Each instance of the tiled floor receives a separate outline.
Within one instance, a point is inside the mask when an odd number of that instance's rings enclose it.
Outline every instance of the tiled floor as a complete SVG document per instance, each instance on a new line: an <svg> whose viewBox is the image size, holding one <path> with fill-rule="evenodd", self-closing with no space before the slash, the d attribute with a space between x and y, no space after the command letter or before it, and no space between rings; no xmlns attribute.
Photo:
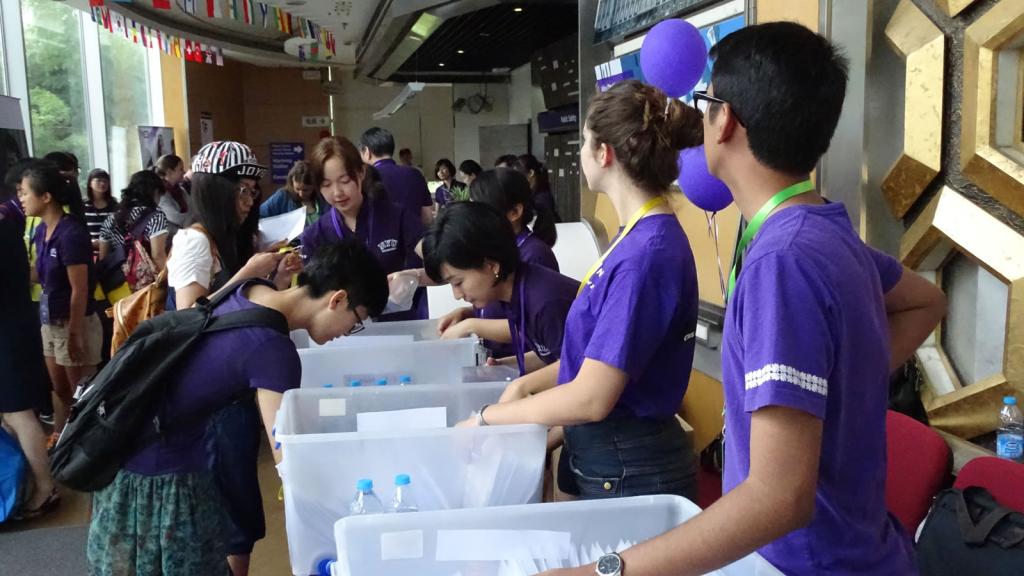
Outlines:
<svg viewBox="0 0 1024 576"><path fill-rule="evenodd" d="M250 576L286 576L291 574L288 556L287 543L285 535L283 502L278 500L280 482L268 446L264 443L259 465L260 482L263 494L268 536L257 544L253 554L250 572ZM91 495L63 490L61 505L57 510L47 516L26 522L0 524L0 540L8 532L88 524L90 516ZM84 548L80 554L85 555Z"/></svg>

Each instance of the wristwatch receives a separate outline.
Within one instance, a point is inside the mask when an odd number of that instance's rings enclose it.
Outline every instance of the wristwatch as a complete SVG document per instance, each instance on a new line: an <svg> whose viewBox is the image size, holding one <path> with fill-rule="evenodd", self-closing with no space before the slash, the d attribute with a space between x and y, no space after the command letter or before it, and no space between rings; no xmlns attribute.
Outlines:
<svg viewBox="0 0 1024 576"><path fill-rule="evenodd" d="M596 565L595 572L598 576L622 576L624 565L622 558L616 553L612 552L601 556L598 560Z"/></svg>

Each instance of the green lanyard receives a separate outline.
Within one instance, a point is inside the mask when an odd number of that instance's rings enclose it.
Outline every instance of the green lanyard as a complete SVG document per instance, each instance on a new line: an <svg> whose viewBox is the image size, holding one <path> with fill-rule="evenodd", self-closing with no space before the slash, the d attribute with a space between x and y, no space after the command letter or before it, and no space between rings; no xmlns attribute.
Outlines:
<svg viewBox="0 0 1024 576"><path fill-rule="evenodd" d="M745 230L738 244L734 255L733 266L730 274L726 298L727 303L735 287L740 265L740 260L750 242L753 240L765 220L778 206L792 198L814 190L814 183L809 179L790 186L777 193L767 202L761 208L752 219Z"/></svg>

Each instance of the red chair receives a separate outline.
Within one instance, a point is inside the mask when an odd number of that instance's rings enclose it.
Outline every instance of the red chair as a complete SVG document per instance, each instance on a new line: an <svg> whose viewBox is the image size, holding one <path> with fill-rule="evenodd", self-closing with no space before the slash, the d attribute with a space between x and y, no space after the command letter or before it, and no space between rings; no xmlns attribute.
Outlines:
<svg viewBox="0 0 1024 576"><path fill-rule="evenodd" d="M969 461L960 471L955 481L954 488L963 489L970 486L979 486L984 488L1003 506L1019 511L1024 513L1024 464L1016 463L1012 461L994 457L980 457Z"/></svg>
<svg viewBox="0 0 1024 576"><path fill-rule="evenodd" d="M940 490L949 485L952 462L951 451L940 435L926 425L905 415L889 410L887 414L887 466L886 501L889 511L900 520L907 532L913 534L928 512L934 497Z"/></svg>

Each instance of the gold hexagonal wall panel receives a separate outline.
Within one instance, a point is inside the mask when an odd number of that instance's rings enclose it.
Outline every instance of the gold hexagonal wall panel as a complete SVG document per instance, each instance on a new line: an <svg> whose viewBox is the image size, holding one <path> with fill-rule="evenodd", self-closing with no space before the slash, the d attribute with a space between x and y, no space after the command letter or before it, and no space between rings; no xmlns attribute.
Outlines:
<svg viewBox="0 0 1024 576"><path fill-rule="evenodd" d="M963 123L960 146L961 167L963 174L984 190L1016 213L1024 215L1024 164L1010 157L996 146L993 137L995 131L997 82L999 73L1019 75L1019 70L998 70L999 50L1024 32L1024 0L1000 1L965 30L964 39L964 68L962 113Z"/></svg>
<svg viewBox="0 0 1024 576"><path fill-rule="evenodd" d="M903 150L881 183L882 191L890 210L896 218L902 218L941 169L943 87L945 43L944 34L909 0L902 0L886 27L885 34L892 48L906 60L905 76L904 127Z"/></svg>
<svg viewBox="0 0 1024 576"><path fill-rule="evenodd" d="M933 272L940 276L942 267L954 250L966 255L1008 286L1008 299L1002 372L976 382L960 382L941 347L941 338L936 334L931 338L932 345L918 350L918 359L924 366L925 379L928 384L922 398L932 426L963 438L973 438L994 430L1002 397L1011 392L1024 393L1024 237L951 188L945 187L930 203L904 237L900 252L903 263L913 269L926 273ZM942 394L936 393L936 379L944 378L953 383L953 391Z"/></svg>
<svg viewBox="0 0 1024 576"><path fill-rule="evenodd" d="M975 0L936 0L936 4L942 9L945 14L951 17L955 16L970 5L974 3Z"/></svg>

